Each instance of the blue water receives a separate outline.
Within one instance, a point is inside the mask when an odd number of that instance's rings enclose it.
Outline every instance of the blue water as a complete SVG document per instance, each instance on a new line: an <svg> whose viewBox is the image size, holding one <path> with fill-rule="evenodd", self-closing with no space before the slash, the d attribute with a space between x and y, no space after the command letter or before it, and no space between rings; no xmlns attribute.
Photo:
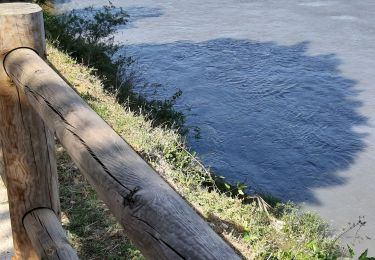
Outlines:
<svg viewBox="0 0 375 260"><path fill-rule="evenodd" d="M281 198L299 203L315 211L338 227L344 226L348 221L355 222L359 215L364 215L369 223L359 233L363 239L354 238L354 232L346 234L345 238L348 243L360 244L359 248L375 249L374 242L366 237L375 237L375 204L373 198L375 143L375 68L375 2L369 0L361 1L312 1L292 0L278 1L244 0L170 1L133 0L129 1L114 1L115 5L123 6L130 15L130 24L120 27L115 39L124 45L121 51L136 58L136 68L140 82L137 90L152 98L165 99L181 89L182 94L175 107L185 113L187 126L191 129L187 137L188 144L213 171L233 182L239 181L247 183L251 190L263 190ZM59 5L59 9L82 8L91 4L99 6L105 1L74 1ZM160 84L157 88L144 88L144 82Z"/></svg>
<svg viewBox="0 0 375 260"><path fill-rule="evenodd" d="M244 181L254 189L268 191L277 196L299 202L307 200L314 203L319 203L311 193L311 188L345 184L346 179L335 174L338 170L347 168L353 160L353 156L364 147L360 135L352 131L352 126L366 124L366 119L355 111L360 106L360 102L349 99L357 95L353 87L356 82L340 75L337 68L339 62L335 55L306 56L307 43L300 43L286 47L270 42L254 42L246 40L237 40L226 38L195 43L186 41L163 44L143 44L127 47L128 52L132 53L137 59L141 69L147 80L162 83L163 87L158 90L158 96L169 97L180 88L183 93L176 108L185 112L188 127L192 129L199 128L199 139L194 131L189 134L188 143L214 172L227 177L230 181ZM152 94L153 88L147 91Z"/></svg>

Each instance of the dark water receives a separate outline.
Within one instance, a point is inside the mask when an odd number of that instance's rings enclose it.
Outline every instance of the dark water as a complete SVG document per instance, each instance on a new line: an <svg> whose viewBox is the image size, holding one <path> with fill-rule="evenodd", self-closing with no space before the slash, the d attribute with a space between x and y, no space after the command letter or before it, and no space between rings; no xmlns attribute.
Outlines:
<svg viewBox="0 0 375 260"><path fill-rule="evenodd" d="M355 221L359 215L364 215L369 223L360 233L364 241L355 240L350 232L346 237L348 243L361 242L362 247L375 248L375 241L365 238L375 236L375 205L373 197L375 145L374 116L375 49L372 45L375 41L375 3L370 1L283 1L157 1L118 1L113 3L126 7L130 15L130 23L122 28L116 36L119 41L124 43L124 51L137 58L137 68L146 82L162 84L154 94L154 89L138 89L153 98L168 98L180 89L183 94L175 107L186 114L187 124L192 130L188 136L188 144L198 153L200 158L217 173L234 182L241 181L246 183L254 190L263 190L283 199L305 204L307 208L316 210L324 217L339 227L350 221ZM60 7L79 8L88 5L89 1L72 1ZM98 5L104 1L94 1Z"/></svg>
<svg viewBox="0 0 375 260"><path fill-rule="evenodd" d="M245 40L223 39L217 39L198 43L184 41L165 44L143 44L127 48L137 57L145 76L156 82L162 82L166 88L159 89L159 96L168 97L179 87L183 92L178 108L185 112L188 126L199 128L199 139L192 130L188 142L200 156L215 172L225 176L232 181L244 181L257 190L261 189L283 198L301 202L306 200L312 203L320 203L310 191L315 187L324 187L345 184L346 179L335 174L339 170L349 167L355 154L365 148L360 135L352 131L353 126L365 124L367 119L356 112L361 103L350 98L357 95L353 87L355 82L339 74L338 68L339 60L333 55L306 56L307 43L300 43L286 47L270 42L253 42Z"/></svg>

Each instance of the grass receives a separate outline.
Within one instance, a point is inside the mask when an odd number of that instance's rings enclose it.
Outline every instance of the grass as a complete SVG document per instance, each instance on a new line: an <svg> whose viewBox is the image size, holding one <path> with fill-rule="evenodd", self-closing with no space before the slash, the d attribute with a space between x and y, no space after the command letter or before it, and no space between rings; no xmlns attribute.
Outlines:
<svg viewBox="0 0 375 260"><path fill-rule="evenodd" d="M336 244L328 225L316 215L302 211L295 206L276 202L273 208L266 212L256 201L244 194L242 188L215 180L200 163L198 158L187 150L182 137L177 131L166 127L156 126L142 114L132 112L130 109L117 103L116 97L105 91L106 88L94 70L77 62L67 54L48 43L48 59L67 80L83 99L140 154L147 160L171 186L207 220L212 228L232 245L243 258L252 259L336 259L347 253ZM94 191L81 176L62 148L58 147L57 152L61 199L64 227L68 232L70 240L82 259L142 259L140 252L133 246L109 212L105 205L98 199Z"/></svg>
<svg viewBox="0 0 375 260"><path fill-rule="evenodd" d="M63 212L62 216L63 226L68 232L69 239L74 246L81 259L103 259L107 258L114 259L143 259L140 253L130 242L123 233L121 228L116 222L113 216L109 214L108 210L103 203L97 197L96 193L87 183L61 147L57 147L57 153L59 162L58 165L60 188L60 195Z"/></svg>

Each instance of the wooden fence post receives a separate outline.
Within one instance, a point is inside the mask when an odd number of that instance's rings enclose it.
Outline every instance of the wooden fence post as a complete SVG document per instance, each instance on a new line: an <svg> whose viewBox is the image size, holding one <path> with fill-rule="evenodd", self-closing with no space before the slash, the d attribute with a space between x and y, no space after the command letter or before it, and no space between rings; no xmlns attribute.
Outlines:
<svg viewBox="0 0 375 260"><path fill-rule="evenodd" d="M38 259L37 255L33 248L22 222L25 215L29 212L38 208L49 208L59 217L60 209L58 195L57 172L54 151L54 141L53 136L38 115L30 105L24 93L16 88L10 81L3 68L3 62L7 54L14 49L22 47L33 49L43 58L45 57L45 42L42 10L38 5L26 3L13 3L9 4L0 4L0 127L0 137L4 166L4 173L6 180L11 220L15 259Z"/></svg>
<svg viewBox="0 0 375 260"><path fill-rule="evenodd" d="M6 187L7 183L6 185L6 179L4 169L4 164L2 151L1 142L0 143L0 176L2 179Z"/></svg>

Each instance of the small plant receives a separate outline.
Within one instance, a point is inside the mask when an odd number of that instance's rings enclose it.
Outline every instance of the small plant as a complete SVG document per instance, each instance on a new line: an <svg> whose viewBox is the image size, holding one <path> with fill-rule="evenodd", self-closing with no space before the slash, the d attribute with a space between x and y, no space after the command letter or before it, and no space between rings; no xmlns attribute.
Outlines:
<svg viewBox="0 0 375 260"><path fill-rule="evenodd" d="M354 238L355 239L359 238L358 237L358 234L362 227L366 225L365 217L363 216L359 216L357 222L351 223L349 222L347 227L343 229L343 231L339 234L336 237L333 241L334 242L335 242L342 238L344 235L352 230L357 228Z"/></svg>
<svg viewBox="0 0 375 260"><path fill-rule="evenodd" d="M367 256L368 252L367 248L359 257L359 260L375 260L375 257L371 257Z"/></svg>
<svg viewBox="0 0 375 260"><path fill-rule="evenodd" d="M65 25L64 31L73 37L84 41L89 44L97 44L106 41L107 48L108 47L113 47L115 51L118 46L114 44L113 35L116 31L118 25L126 24L128 16L126 12L121 8L117 8L111 3L108 5L104 5L102 8L98 9L91 7L86 8L79 12L75 10L61 15L57 18ZM109 49L112 51L112 48Z"/></svg>
<svg viewBox="0 0 375 260"><path fill-rule="evenodd" d="M134 72L128 67L135 61L130 57L126 57L117 53L120 47L114 40L114 35L119 25L123 25L127 23L128 19L127 13L121 8L116 7L111 3L99 9L91 7L86 8L79 12L75 11L58 15L55 14L51 11L45 11L45 22L47 38L63 51L68 53L74 58L86 65L94 69L96 75L100 77L104 84L105 90L115 95L117 100L120 104L128 106L132 111L138 114L142 114L152 121L154 125L164 125L170 128L178 129L182 133L186 133L184 126L185 119L183 113L174 110L174 106L178 98L181 96L182 92L178 91L171 97L164 100L158 100L148 99L134 91Z"/></svg>

